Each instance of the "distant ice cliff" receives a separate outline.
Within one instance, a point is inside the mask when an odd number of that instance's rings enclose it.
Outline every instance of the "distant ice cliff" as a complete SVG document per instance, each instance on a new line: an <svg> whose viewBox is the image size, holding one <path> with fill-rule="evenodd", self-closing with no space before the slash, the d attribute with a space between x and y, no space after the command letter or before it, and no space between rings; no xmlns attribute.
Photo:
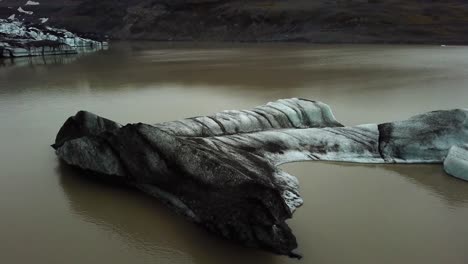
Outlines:
<svg viewBox="0 0 468 264"><path fill-rule="evenodd" d="M62 29L54 28L40 24L31 24L12 19L0 19L0 57L15 57L28 56L47 55L62 54L77 53L76 48L81 47L94 48L98 49L107 46L107 42L93 40L81 37L69 31ZM40 22L46 22L48 18L42 18Z"/></svg>

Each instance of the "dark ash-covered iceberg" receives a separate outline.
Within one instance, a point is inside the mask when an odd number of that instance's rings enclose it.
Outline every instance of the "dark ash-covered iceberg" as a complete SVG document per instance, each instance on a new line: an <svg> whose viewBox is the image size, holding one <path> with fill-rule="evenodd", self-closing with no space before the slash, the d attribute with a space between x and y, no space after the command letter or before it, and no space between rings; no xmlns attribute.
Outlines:
<svg viewBox="0 0 468 264"><path fill-rule="evenodd" d="M283 163L302 160L320 160L371 163L441 163L452 146L468 143L468 110L437 111L419 115L405 121L381 124L370 124L352 127L345 127L336 121L329 107L319 102L295 98L276 101L250 110L221 112L212 116L205 116L151 125L139 123L125 125L82 111L67 120L60 130L53 145L59 158L68 164L84 169L96 176L126 183L158 198L177 212L217 234L250 247L262 248L275 253L298 257L293 251L297 246L295 236L285 222L302 203L296 178L276 167Z"/></svg>

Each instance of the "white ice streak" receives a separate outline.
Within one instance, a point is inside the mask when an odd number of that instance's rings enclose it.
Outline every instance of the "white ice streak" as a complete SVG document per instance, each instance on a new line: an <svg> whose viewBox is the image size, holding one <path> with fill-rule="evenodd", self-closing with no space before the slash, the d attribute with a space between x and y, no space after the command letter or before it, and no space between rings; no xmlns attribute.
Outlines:
<svg viewBox="0 0 468 264"><path fill-rule="evenodd" d="M35 12L31 11L27 11L22 8L23 7L18 7L17 11L21 13L23 13L29 15L31 15Z"/></svg>
<svg viewBox="0 0 468 264"><path fill-rule="evenodd" d="M28 6L28 5L31 6L36 6L41 4L39 2L31 1L29 1L31 0L27 1L25 5Z"/></svg>

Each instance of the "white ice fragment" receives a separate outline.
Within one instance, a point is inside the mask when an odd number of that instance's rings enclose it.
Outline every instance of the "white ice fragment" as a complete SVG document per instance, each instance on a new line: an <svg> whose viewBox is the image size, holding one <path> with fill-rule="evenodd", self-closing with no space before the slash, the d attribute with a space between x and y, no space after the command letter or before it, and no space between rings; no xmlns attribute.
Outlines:
<svg viewBox="0 0 468 264"><path fill-rule="evenodd" d="M25 6L30 5L34 6L37 5L41 4L38 2L32 1L28 0L30 1L26 1L28 2L24 5L27 5Z"/></svg>
<svg viewBox="0 0 468 264"><path fill-rule="evenodd" d="M45 23L50 19L48 18L39 18L39 19L41 23Z"/></svg>
<svg viewBox="0 0 468 264"><path fill-rule="evenodd" d="M457 178L462 179L468 181L468 145L461 145L459 146L455 146L451 147L447 156L444 161L444 170L449 174Z"/></svg>
<svg viewBox="0 0 468 264"><path fill-rule="evenodd" d="M13 14L7 18L10 20L14 20L15 18L15 14Z"/></svg>
<svg viewBox="0 0 468 264"><path fill-rule="evenodd" d="M27 11L25 10L21 7L20 6L17 10L18 12L23 13L29 15L31 15L35 12L31 11Z"/></svg>

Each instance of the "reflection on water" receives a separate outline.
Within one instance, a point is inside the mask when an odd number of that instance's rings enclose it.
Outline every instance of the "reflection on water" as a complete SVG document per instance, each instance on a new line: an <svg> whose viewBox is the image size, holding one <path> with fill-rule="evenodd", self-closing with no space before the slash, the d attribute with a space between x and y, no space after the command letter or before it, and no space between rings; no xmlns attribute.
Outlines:
<svg viewBox="0 0 468 264"><path fill-rule="evenodd" d="M143 252L154 255L156 263L212 263L274 263L272 255L232 244L210 234L194 224L189 223L182 217L174 214L162 204L149 197L134 190L120 186L109 186L109 183L97 182L91 178L81 177L83 173L61 164L57 169L60 175L60 184L69 200L73 213L94 224L98 225L102 228L116 233L124 239L130 245Z"/></svg>
<svg viewBox="0 0 468 264"><path fill-rule="evenodd" d="M17 67L32 66L30 67L45 65L62 65L70 63L74 61L80 57L90 54L90 53L101 52L109 48L106 46L98 50L90 47L78 47L77 49L78 53L76 54L55 55L47 56L20 57L16 58L12 58L0 59L0 67Z"/></svg>
<svg viewBox="0 0 468 264"><path fill-rule="evenodd" d="M295 260L237 246L209 234L199 227L174 214L153 199L131 189L99 182L85 177L83 172L59 164L50 146L58 129L67 117L84 108L123 123L140 121L152 123L211 113L225 109L249 108L278 98L301 97L324 101L332 106L339 121L347 125L401 119L426 111L467 106L468 90L468 47L442 48L429 46L315 45L287 44L235 44L159 43L143 42L139 43L118 43L108 50L79 56L57 56L0 62L0 209L2 213L0 259L2 263L244 263L299 263ZM306 263L467 263L468 227L468 184L447 176L439 165L363 165L313 162L286 164L282 168L299 178L305 203L289 222L296 234Z"/></svg>
<svg viewBox="0 0 468 264"><path fill-rule="evenodd" d="M83 176L82 172L61 164L57 169L60 175L60 183L69 201L73 213L92 223L121 236L129 245L154 256L158 263L244 263L296 263L296 261L240 247L206 233L199 227L188 223L181 217L174 214L152 198L127 188L97 181ZM429 201L413 201L418 199L406 190L400 190L392 187L411 182L431 193L425 198L439 197L447 203L449 210L454 210L458 207L466 207L468 203L468 185L442 173L441 167L436 165L360 165L319 162L315 164L307 163L289 164L285 166L287 170L296 172L303 185L310 186L326 184L331 190L342 184L347 184L339 190L357 199L340 204L344 199L339 199L335 202L328 200L327 195L317 197L324 199L322 206L329 204L328 210L345 212L345 222L354 218L346 212L351 208L351 214L359 214L366 222L388 217L385 211L393 211L388 206L400 206L398 200L417 206ZM408 241L404 233L415 228L410 225L404 227L405 223L416 222L425 226L431 222L424 219L433 213L404 214L405 208L397 208L401 223L393 224L391 218L385 220L390 222L371 223L374 227L363 225L368 231L359 230L364 223L354 222L345 225L348 234L334 234L332 215L323 215L324 220L317 220L316 210L320 211L320 205L314 204L312 197L308 197L306 203L293 226L299 232L298 236L302 251L306 254L305 259L306 263L374 263L366 258L350 260L350 256L335 256L316 254L321 247L328 254L333 254L334 244L322 246L324 237L301 237L301 230L309 230L314 226L321 226L323 233L332 233L329 239L335 239L337 243L346 241L352 244L365 244L360 250L368 251L365 245L369 235L373 236L370 230L383 233L378 242L387 246L395 246L385 240L393 236L396 241L401 240L401 247L413 246L422 242L420 237L413 237L414 241ZM420 252L412 248L414 255L390 256L399 261L413 260L413 263L439 263L432 257L418 257L419 254L427 254L426 250L440 250L429 245ZM380 174L392 177L387 186L369 185ZM352 177L361 172L361 179L344 181L335 177L344 171L351 175L341 175ZM376 195L387 187L390 193L390 201L382 199L389 204L378 204L383 201ZM378 249L367 255L378 259L389 258ZM381 224L386 228L397 228L396 235L382 228ZM327 177L333 177L340 182L327 182ZM465 259L466 251L459 251L461 260ZM417 212L424 208L409 208L405 209ZM461 241L463 246L468 239L462 236ZM441 238L440 245L448 242ZM464 222L464 218L460 217L457 221ZM363 183L368 183L363 187L358 187ZM448 233L458 234L457 230ZM331 196L340 195L332 192ZM367 180L362 181L363 174ZM464 217L468 216L465 210ZM428 225L423 229L432 227ZM386 171L390 173L380 173ZM456 237L451 238L456 241Z"/></svg>
<svg viewBox="0 0 468 264"><path fill-rule="evenodd" d="M454 207L461 206L466 206L468 203L468 193L467 184L463 181L445 174L442 166L436 165L413 165L411 166L385 166L385 169L396 172L398 174L406 176L408 180L426 188L434 194L440 196L449 205ZM416 170L419 173L415 173Z"/></svg>
<svg viewBox="0 0 468 264"><path fill-rule="evenodd" d="M395 62L395 55L403 57L405 52L397 47L386 50L373 46L363 46L358 48L351 46L328 46L318 45L309 50L303 50L303 44L293 49L274 45L252 46L252 45L215 48L202 46L193 48L188 44L169 45L160 43L157 50L151 50L144 44L128 46L124 44L117 45L114 49L91 56L89 55L78 63L65 66L62 71L71 72L76 71L76 75L67 74L68 79L60 79L67 84L80 83L83 78L87 79L93 89L114 89L137 84L141 86L157 83L177 85L193 85L216 86L223 88L249 89L263 87L282 90L286 88L308 86L326 86L333 89L369 89L380 80L399 76L400 80L392 80L396 83L402 83L409 77L414 78L419 75L437 75L440 69L437 64L420 65L425 62L408 60ZM452 59L460 59L457 54L464 54L464 50L454 50ZM344 87L336 86L337 82L350 82ZM372 81L371 83L352 84L363 80ZM450 74L460 74L465 71L457 71ZM428 52L425 47L421 47L423 52ZM32 75L33 79L42 76ZM413 53L422 51L413 49ZM73 59L77 56L68 56ZM335 52L338 47L339 53Z"/></svg>
<svg viewBox="0 0 468 264"><path fill-rule="evenodd" d="M54 65L52 64L62 65L70 63L76 60L79 55L58 55L54 56L45 56L29 57L25 57L5 59L0 59L0 67L18 67L31 66L31 67L43 65Z"/></svg>

